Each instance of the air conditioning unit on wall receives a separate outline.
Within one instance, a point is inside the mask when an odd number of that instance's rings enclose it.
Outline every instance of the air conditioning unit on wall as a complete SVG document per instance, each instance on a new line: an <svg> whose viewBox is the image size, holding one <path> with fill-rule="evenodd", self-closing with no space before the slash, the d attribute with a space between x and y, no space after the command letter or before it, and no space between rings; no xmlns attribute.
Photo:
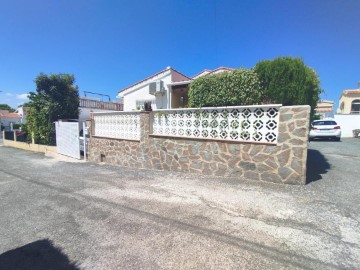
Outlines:
<svg viewBox="0 0 360 270"><path fill-rule="evenodd" d="M159 80L160 81L153 82L149 84L149 94L154 95L164 95L165 91L164 85L163 81Z"/></svg>

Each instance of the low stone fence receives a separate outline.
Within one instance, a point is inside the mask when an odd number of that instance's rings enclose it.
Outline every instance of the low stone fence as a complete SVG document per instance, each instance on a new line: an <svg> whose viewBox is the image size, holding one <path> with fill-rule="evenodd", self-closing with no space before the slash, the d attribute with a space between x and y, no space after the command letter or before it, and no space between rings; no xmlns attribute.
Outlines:
<svg viewBox="0 0 360 270"><path fill-rule="evenodd" d="M159 130L154 130L154 119L166 113L173 113L168 111L141 112L139 116L139 138L131 139L106 138L92 135L89 144L89 160L95 162L101 162L128 167L198 173L208 175L242 178L261 181L292 184L306 184L306 164L310 106L285 106L277 108L278 115L273 114L267 106L263 106L263 113L270 112L269 119L262 124L271 123L270 130L275 130L271 136L261 135L261 141L257 135L255 110L251 108L255 120L249 123L255 131L250 134L251 140L241 137L247 129L243 119L236 127L239 132L235 139L228 139L231 133L224 140L220 135L215 138L209 137L202 137L186 136L186 130L183 136L171 136L171 134L159 134ZM92 121L92 127L96 129L96 116ZM272 126L275 122L276 126Z"/></svg>
<svg viewBox="0 0 360 270"><path fill-rule="evenodd" d="M50 153L48 152L55 153L57 152L57 150L56 146L51 146L36 144L35 144L33 140L32 143L28 143L20 141L17 141L17 138L16 131L14 131L13 140L9 140L5 138L5 132L3 132L3 142L4 146L7 146L21 149L29 151L44 153Z"/></svg>

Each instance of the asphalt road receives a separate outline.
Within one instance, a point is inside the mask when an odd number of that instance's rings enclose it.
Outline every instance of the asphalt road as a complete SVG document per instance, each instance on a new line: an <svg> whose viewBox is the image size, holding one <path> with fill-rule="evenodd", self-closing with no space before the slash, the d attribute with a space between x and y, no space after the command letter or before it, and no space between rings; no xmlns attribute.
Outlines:
<svg viewBox="0 0 360 270"><path fill-rule="evenodd" d="M317 269L360 269L360 176L360 139L348 139L341 142L309 142L309 184L305 186L288 186L242 180L227 179L189 174L130 169L80 162L69 162L47 157L43 155L0 146L0 269Z"/></svg>

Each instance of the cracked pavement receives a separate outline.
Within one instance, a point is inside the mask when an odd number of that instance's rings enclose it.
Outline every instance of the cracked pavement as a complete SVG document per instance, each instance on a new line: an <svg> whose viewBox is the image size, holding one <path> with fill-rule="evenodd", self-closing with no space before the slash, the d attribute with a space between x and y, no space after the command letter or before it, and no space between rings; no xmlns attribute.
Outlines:
<svg viewBox="0 0 360 270"><path fill-rule="evenodd" d="M3 255L10 251L44 239L48 240L81 269L360 269L360 193L360 139L345 139L341 142L317 141L309 143L308 174L309 185L302 186L281 185L226 178L160 171L141 170L79 162L70 162L16 149L0 146L0 262L8 263ZM48 261L47 268L58 269L55 264L50 266Z"/></svg>

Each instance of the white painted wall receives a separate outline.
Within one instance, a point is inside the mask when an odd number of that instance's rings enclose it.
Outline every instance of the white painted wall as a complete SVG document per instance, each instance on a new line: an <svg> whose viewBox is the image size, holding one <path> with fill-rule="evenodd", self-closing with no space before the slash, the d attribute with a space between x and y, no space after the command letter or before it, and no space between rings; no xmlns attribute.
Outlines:
<svg viewBox="0 0 360 270"><path fill-rule="evenodd" d="M79 114L79 119L78 117L79 122L85 122L86 120L90 120L90 115L91 111L94 112L115 112L113 111L112 111L100 109L86 108L82 107L78 109L80 110Z"/></svg>
<svg viewBox="0 0 360 270"><path fill-rule="evenodd" d="M338 125L340 125L342 134L340 135L343 137L352 137L353 135L352 130L356 129L360 129L360 115L354 115L336 114L334 117L334 118Z"/></svg>
<svg viewBox="0 0 360 270"><path fill-rule="evenodd" d="M12 118L4 117L0 117L0 122L3 126L8 127L10 126L10 123L17 124L21 124L21 118Z"/></svg>
<svg viewBox="0 0 360 270"><path fill-rule="evenodd" d="M17 111L17 112L21 118L21 120L22 124L26 124L26 111L28 110L24 109L24 107L22 106L18 108Z"/></svg>
<svg viewBox="0 0 360 270"><path fill-rule="evenodd" d="M155 100L154 104L152 105L152 109L165 109L169 108L168 99L169 89L168 84L172 83L171 73L170 71L162 77L156 77L152 79L154 80L149 80L145 85L141 85L141 87L125 95L124 96L124 111L129 111L136 110L136 102L142 100L140 101L149 100ZM156 96L149 94L149 83L157 81L157 80L161 80L164 82L165 94L161 96L162 95L156 95Z"/></svg>

